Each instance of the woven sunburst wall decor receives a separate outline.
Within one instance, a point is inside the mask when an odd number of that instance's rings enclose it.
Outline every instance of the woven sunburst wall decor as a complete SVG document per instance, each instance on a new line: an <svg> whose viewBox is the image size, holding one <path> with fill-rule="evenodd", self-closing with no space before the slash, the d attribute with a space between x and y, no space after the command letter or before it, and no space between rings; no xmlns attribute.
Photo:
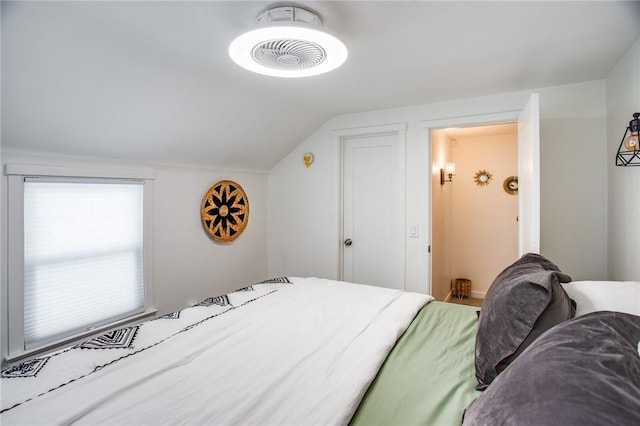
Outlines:
<svg viewBox="0 0 640 426"><path fill-rule="evenodd" d="M475 173L474 180L477 186L485 186L489 184L493 177L492 176L488 171L483 169Z"/></svg>
<svg viewBox="0 0 640 426"><path fill-rule="evenodd" d="M203 198L201 206L201 217L204 228L210 237L217 241L224 242L229 242L235 240L243 231L248 223L249 215L249 203L245 192L239 184L233 181L227 180L221 180L214 184L207 192Z"/></svg>

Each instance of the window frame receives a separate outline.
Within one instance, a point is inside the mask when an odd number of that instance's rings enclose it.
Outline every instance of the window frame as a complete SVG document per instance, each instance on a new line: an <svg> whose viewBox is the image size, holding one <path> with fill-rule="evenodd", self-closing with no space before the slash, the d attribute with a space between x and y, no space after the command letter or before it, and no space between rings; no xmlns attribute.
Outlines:
<svg viewBox="0 0 640 426"><path fill-rule="evenodd" d="M15 164L8 164L4 167L7 178L7 208L6 273L3 277L5 283L2 312L3 331L3 361L10 362L40 353L127 323L151 316L156 312L153 302L152 255L151 235L152 227L152 206L153 172L147 169L103 169ZM30 349L25 349L24 330L24 183L27 178L47 178L71 182L108 180L115 183L119 180L123 182L140 182L143 187L143 260L144 306L143 311L108 323L100 322L88 330L55 340Z"/></svg>

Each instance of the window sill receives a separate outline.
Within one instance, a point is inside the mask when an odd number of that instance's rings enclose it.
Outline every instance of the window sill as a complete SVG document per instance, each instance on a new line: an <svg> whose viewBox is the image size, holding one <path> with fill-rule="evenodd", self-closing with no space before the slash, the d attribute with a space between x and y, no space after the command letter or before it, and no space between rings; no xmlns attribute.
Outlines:
<svg viewBox="0 0 640 426"><path fill-rule="evenodd" d="M129 325L148 319L157 313L157 309L151 308L143 312L121 320L92 329L86 332L77 334L51 343L41 347L24 351L17 354L6 356L2 366L3 370L9 364L14 363L69 346L74 343L78 343L89 338L101 335L105 332L112 329L118 328L122 326Z"/></svg>

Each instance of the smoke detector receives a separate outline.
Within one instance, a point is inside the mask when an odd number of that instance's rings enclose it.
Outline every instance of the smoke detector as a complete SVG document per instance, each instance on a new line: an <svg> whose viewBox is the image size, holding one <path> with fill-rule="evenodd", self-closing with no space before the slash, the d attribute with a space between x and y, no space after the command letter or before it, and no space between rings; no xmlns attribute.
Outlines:
<svg viewBox="0 0 640 426"><path fill-rule="evenodd" d="M229 55L239 65L248 70L265 75L281 77L306 77L326 73L342 65L348 56L347 48L341 40L321 29L321 20L318 14L311 10L297 6L278 6L267 9L257 17L255 29L241 35L234 40L229 47Z"/></svg>

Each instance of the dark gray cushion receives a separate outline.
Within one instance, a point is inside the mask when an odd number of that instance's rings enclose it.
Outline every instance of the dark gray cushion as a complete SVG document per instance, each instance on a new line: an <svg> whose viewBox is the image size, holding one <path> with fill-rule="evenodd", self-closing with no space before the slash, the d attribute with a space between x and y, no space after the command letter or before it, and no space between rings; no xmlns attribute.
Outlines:
<svg viewBox="0 0 640 426"><path fill-rule="evenodd" d="M543 332L556 325L573 317L575 313L575 308L560 283L571 282L571 277L561 273L557 266L541 255L529 253L524 255L498 275L487 292L479 318L479 324L475 349L475 365L478 384L477 389L483 390Z"/></svg>
<svg viewBox="0 0 640 426"><path fill-rule="evenodd" d="M638 353L638 343L640 339L640 317L626 313L599 311L579 317L556 326L538 339L477 398L465 411L463 425L640 425L640 357Z"/></svg>

